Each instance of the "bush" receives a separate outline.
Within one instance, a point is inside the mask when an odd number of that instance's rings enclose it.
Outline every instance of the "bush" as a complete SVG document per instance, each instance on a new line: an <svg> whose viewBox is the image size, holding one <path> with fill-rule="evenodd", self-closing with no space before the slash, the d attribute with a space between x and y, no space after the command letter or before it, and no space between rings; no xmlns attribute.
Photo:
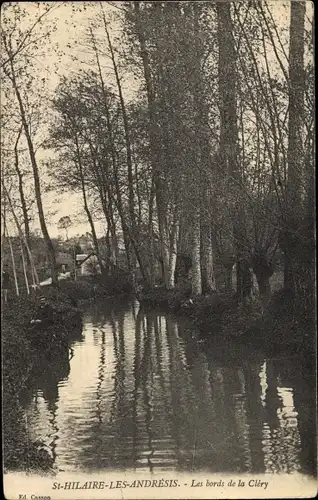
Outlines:
<svg viewBox="0 0 318 500"><path fill-rule="evenodd" d="M192 289L191 284L189 283L184 283L183 285L179 284L178 284L176 288L171 294L171 295L168 300L169 307L175 312L181 311L182 307L183 304L191 297Z"/></svg>
<svg viewBox="0 0 318 500"><path fill-rule="evenodd" d="M80 300L84 300L88 299L92 297L93 289L93 284L92 280L85 279L85 280L70 281L66 280L60 282L60 292L64 292L68 296L68 300L72 300L76 302Z"/></svg>
<svg viewBox="0 0 318 500"><path fill-rule="evenodd" d="M4 448L4 465L6 469L23 469L48 470L52 464L51 458L40 443L31 443L28 431L24 423L23 412L18 400L19 395L31 373L32 369L39 357L39 348L33 346L29 338L29 330L28 326L31 318L38 305L38 297L44 293L55 310L62 313L58 318L59 323L63 322L68 326L78 326L79 310L73 306L72 301L69 295L52 287L48 287L34 295L12 299L3 309L2 330L3 365L3 416L4 438L3 444ZM68 355L67 349L62 351ZM73 333L71 327L68 332ZM55 332L57 327L54 325Z"/></svg>

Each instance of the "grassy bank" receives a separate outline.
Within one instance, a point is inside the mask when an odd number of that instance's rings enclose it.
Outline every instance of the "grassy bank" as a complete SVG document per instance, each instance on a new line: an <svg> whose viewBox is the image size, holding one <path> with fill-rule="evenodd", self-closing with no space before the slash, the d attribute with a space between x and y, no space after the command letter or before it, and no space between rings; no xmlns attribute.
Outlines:
<svg viewBox="0 0 318 500"><path fill-rule="evenodd" d="M38 293L34 295L11 299L2 309L2 335L3 413L3 438L4 466L6 470L18 469L29 470L36 469L49 470L52 464L51 458L40 442L31 442L29 438L27 428L19 401L19 393L24 387L38 359L42 354L30 341L28 325L38 305ZM53 306L56 318L54 328L65 331L71 335L77 330L81 330L80 310L75 306L72 298L65 292L48 287L47 289L41 290L47 297L49 303ZM64 354L68 355L67 349Z"/></svg>
<svg viewBox="0 0 318 500"><path fill-rule="evenodd" d="M203 338L207 341L212 338L221 337L233 342L253 344L269 352L281 352L285 350L296 352L314 352L315 346L315 325L314 308L308 311L299 299L281 290L275 292L266 306L256 297L244 306L238 305L234 295L219 294L215 293L210 295L191 298L191 289L186 287L168 291L158 287L143 293L138 297L142 306L160 308L191 319L198 328Z"/></svg>
<svg viewBox="0 0 318 500"><path fill-rule="evenodd" d="M77 303L88 300L93 300L97 298L104 298L116 296L128 296L132 293L133 289L130 278L130 276L126 273L109 276L106 278L99 276L93 277L87 276L78 278L76 281L68 279L60 281L59 285L60 291L67 294L69 296Z"/></svg>

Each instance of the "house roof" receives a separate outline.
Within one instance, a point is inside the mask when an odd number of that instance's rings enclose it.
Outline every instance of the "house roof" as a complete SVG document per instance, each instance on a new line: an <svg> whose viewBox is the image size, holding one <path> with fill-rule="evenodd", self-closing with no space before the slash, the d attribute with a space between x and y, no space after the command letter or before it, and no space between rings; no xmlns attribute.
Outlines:
<svg viewBox="0 0 318 500"><path fill-rule="evenodd" d="M81 262L87 259L87 257L91 255L92 254L77 254L76 257L75 256L77 262Z"/></svg>
<svg viewBox="0 0 318 500"><path fill-rule="evenodd" d="M79 267L80 266L90 258L93 256L97 257L95 252L93 252L89 254L80 254L76 255L76 263Z"/></svg>

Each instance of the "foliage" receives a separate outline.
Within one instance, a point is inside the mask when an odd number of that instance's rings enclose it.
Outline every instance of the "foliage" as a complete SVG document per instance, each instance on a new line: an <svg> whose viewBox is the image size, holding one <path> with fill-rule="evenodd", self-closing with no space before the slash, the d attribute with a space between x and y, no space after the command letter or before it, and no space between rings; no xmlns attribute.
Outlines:
<svg viewBox="0 0 318 500"><path fill-rule="evenodd" d="M126 268L136 289L139 275L147 289L160 282L167 291L178 287L180 257L184 255L191 261L186 280L194 297L217 290L231 295L234 289L238 301L247 304L252 296L252 277L256 277L260 296L267 302L271 296L270 280L278 261L285 271L285 287L304 297L313 295L314 230L313 219L314 99L313 34L312 9L309 4L281 5L285 19L280 18L274 3L237 3L187 2L126 2L116 10L111 6L95 5L87 7L89 13L84 42L88 65L79 64L78 70L60 77L51 101L46 140L42 143L49 158L45 166L57 191L80 193L100 268L107 274L114 264ZM13 115L18 133L23 123L21 112L17 107L18 88L26 117L33 117L38 101L27 99L31 88L46 88L32 72L32 56L53 48L49 37L57 27L49 4L34 17L35 28L19 32L16 41L12 36L26 10L17 6L5 20L4 40L7 58L2 61L5 74L5 91L9 123ZM99 239L95 227L98 218L105 226L105 238ZM68 215L58 221L66 232L71 223ZM84 9L72 7L72 23ZM38 128L34 125L31 140L36 144ZM137 93L127 91L134 78ZM40 168L30 159L33 172ZM11 188L18 189L16 176ZM48 249L49 239L42 224Z"/></svg>
<svg viewBox="0 0 318 500"><path fill-rule="evenodd" d="M23 389L29 378L32 374L32 370L37 363L40 352L31 344L29 334L28 325L38 306L38 295L34 295L15 299L11 297L8 304L3 305L2 318L2 338L3 360L2 366L3 380L3 405L4 447L5 469L17 469L44 471L52 470L52 457L48 455L40 442L33 442L28 434L28 429L25 423L24 414L19 401L19 394ZM50 289L45 293L57 314L57 324L55 328L61 329L62 324L66 325L70 335L81 326L78 320L78 309L73 305L69 295Z"/></svg>

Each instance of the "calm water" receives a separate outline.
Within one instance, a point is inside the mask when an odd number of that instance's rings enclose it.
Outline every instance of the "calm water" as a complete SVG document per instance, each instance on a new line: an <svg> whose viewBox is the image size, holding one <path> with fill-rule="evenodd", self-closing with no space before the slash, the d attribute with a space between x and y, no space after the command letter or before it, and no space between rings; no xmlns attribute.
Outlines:
<svg viewBox="0 0 318 500"><path fill-rule="evenodd" d="M72 342L74 355L70 361L49 366L43 360L43 366L22 397L31 438L42 438L52 451L57 469L61 471L96 471L107 468L152 471L181 470L208 470L213 472L281 472L306 471L312 459L309 443L315 442L310 406L310 391L303 373L301 359L266 359L251 353L248 347L239 349L229 345L221 347L217 340L208 348L187 324L164 313L153 312L141 313L138 304L117 303L113 305L102 303L90 306L84 316L83 334Z"/></svg>

